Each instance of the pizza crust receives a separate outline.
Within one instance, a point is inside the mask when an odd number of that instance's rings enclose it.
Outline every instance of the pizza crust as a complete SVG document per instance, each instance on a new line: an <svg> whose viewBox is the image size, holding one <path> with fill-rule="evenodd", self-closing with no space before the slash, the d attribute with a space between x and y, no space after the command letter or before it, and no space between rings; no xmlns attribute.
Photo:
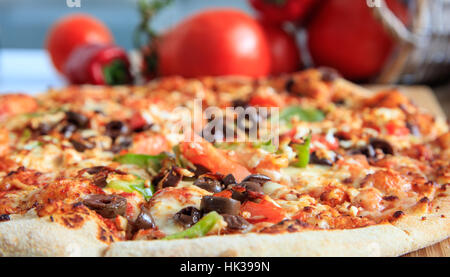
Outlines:
<svg viewBox="0 0 450 277"><path fill-rule="evenodd" d="M422 220L422 215L405 215L393 224L382 224L356 229L308 231L286 234L256 234L217 236L206 237L197 239L188 239L169 241L132 241L112 243L104 255L109 256L178 256L182 257L197 256L317 256L397 256L414 251L450 237L450 199L448 195L438 199L433 203L435 207L439 206L439 210L433 209L432 213L426 215L427 220Z"/></svg>
<svg viewBox="0 0 450 277"><path fill-rule="evenodd" d="M393 224L393 225L402 230L411 238L413 243L412 248L409 252L423 248L432 245L449 237L450 235L450 197L448 194L434 200L432 204L432 211L427 214L420 214L408 213Z"/></svg>
<svg viewBox="0 0 450 277"><path fill-rule="evenodd" d="M88 221L79 229L69 229L57 223L51 222L47 217L39 218L33 213L21 216L12 216L10 221L0 223L0 256L106 256L110 257L123 256L177 256L182 257L205 256L316 256L397 256L431 245L445 239L450 236L450 197L446 195L437 199L433 202L433 209L431 213L425 215L426 219L422 220L423 214L406 214L393 224L382 224L357 229L335 230L310 230L296 233L280 234L258 234L254 233L242 235L211 236L195 239L187 239L168 241L125 241L113 243L109 246L96 238L98 227L96 221Z"/></svg>
<svg viewBox="0 0 450 277"><path fill-rule="evenodd" d="M24 215L19 215L11 216L11 220L6 222L0 222L0 256L73 256L102 256L108 245L102 242L95 237L98 232L98 224L92 220L86 221L80 229L70 229L58 223L50 221L49 217L44 217L40 218L33 212Z"/></svg>
<svg viewBox="0 0 450 277"><path fill-rule="evenodd" d="M205 237L200 239L165 241L142 241L120 242L114 244L106 251L106 256L177 256L181 257L194 256L318 256L391 256L406 252L411 244L411 240L405 233L390 225L378 225L359 229L347 230L307 231L288 234L253 234Z"/></svg>

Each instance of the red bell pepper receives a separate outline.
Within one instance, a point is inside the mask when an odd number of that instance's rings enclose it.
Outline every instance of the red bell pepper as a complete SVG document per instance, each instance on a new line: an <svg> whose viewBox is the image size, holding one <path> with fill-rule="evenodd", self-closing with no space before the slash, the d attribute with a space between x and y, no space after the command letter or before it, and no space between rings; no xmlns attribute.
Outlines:
<svg viewBox="0 0 450 277"><path fill-rule="evenodd" d="M114 85L132 84L133 79L130 70L130 63L126 51L119 47L114 45L94 44L88 44L78 47L75 51L71 53L68 60L65 65L64 72L65 75L72 84Z"/></svg>

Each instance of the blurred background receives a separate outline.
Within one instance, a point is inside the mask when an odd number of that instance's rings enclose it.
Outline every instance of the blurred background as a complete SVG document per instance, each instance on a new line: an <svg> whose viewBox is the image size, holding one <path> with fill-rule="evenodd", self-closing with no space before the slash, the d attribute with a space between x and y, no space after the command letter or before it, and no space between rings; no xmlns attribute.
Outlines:
<svg viewBox="0 0 450 277"><path fill-rule="evenodd" d="M132 34L139 21L139 15L137 7L138 0L81 0L81 7L68 7L66 0L0 0L0 93L5 92L23 91L34 93L45 91L50 86L59 87L65 84L63 79L52 66L50 61L43 49L47 32L54 22L66 15L78 12L88 13L103 21L109 28L113 34L116 43L129 50L133 48ZM162 30L175 24L183 18L204 8L213 7L235 7L251 13L253 12L246 0L179 0L173 2L170 6L161 11L156 17L153 24L156 30Z"/></svg>
<svg viewBox="0 0 450 277"><path fill-rule="evenodd" d="M80 0L81 7L68 7L67 0L0 0L0 93L15 92L37 93L44 91L49 87L60 87L66 85L66 81L54 68L44 47L45 38L52 25L59 19L67 15L80 12L87 13L101 20L111 31L117 44L129 51L133 49L132 34L139 22L140 16L137 7L138 0ZM393 33L397 43L395 50L378 74L369 78L354 78L361 83L395 83L428 85L432 87L438 99L444 107L445 113L450 114L450 45L449 41L450 27L450 0L391 0L398 1L408 7L409 17L403 21L416 36L408 36L388 14L381 9L378 20ZM162 31L175 25L187 16L211 7L233 7L241 10L252 16L257 16L262 11L246 0L175 0L170 5L159 12L154 19L152 25L156 31ZM292 23L288 27L297 26L297 31L294 35L297 42L304 42L306 32L301 29L315 29L312 38L316 40L316 45L323 44L328 48L317 46L312 53L316 65L339 67L333 60L329 60L321 52L336 48L335 41L323 38L323 34L333 31L322 20L310 18L314 11L316 17L330 18L330 25L338 7L334 7L311 9L302 19ZM314 64L309 51L303 49L304 45L299 45L304 68ZM352 0L376 4L379 0ZM307 2L326 2L329 0L296 0ZM350 55L359 52L352 49ZM339 3L335 0L328 2Z"/></svg>

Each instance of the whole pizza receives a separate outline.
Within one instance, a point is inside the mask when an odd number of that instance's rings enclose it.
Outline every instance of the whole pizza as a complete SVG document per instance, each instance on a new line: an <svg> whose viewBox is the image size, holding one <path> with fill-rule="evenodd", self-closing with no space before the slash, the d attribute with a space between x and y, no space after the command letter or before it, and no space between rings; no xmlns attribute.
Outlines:
<svg viewBox="0 0 450 277"><path fill-rule="evenodd" d="M450 233L450 200L447 189L450 179L450 132L446 120L427 114L396 89L373 94L340 78L334 71L322 68L267 79L217 78L186 79L175 77L159 79L142 86L103 87L99 86L74 86L48 92L35 97L13 94L0 96L0 256L396 256L427 246L447 238Z"/></svg>

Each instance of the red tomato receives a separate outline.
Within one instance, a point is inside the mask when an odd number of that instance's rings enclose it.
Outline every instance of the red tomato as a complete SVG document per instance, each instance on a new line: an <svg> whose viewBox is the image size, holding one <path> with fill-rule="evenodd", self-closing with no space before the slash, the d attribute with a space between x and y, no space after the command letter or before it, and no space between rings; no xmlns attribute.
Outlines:
<svg viewBox="0 0 450 277"><path fill-rule="evenodd" d="M378 20L374 16L365 1L345 0L330 0L322 2L323 4L311 21L308 28L308 42L310 51L313 59L316 65L333 67L346 77L355 80L367 79L379 73L393 49L394 41ZM397 0L388 0L387 2L392 11L404 22L408 22L408 13L406 7Z"/></svg>
<svg viewBox="0 0 450 277"><path fill-rule="evenodd" d="M261 107L280 107L284 106L284 101L278 94L276 95L270 95L256 94L250 98L249 103L250 106Z"/></svg>
<svg viewBox="0 0 450 277"><path fill-rule="evenodd" d="M18 114L25 113L29 113L33 112L38 109L39 104L36 99L28 95L20 94L5 94L0 96L0 121L7 117Z"/></svg>
<svg viewBox="0 0 450 277"><path fill-rule="evenodd" d="M264 199L259 203L248 201L243 204L241 208L241 212L249 212L252 216L246 220L252 224L260 222L268 222L277 223L281 221L285 218L285 214L283 209L277 206L271 202Z"/></svg>
<svg viewBox="0 0 450 277"><path fill-rule="evenodd" d="M265 23L261 23L266 34L270 49L271 53L271 75L278 75L284 73L290 73L296 71L300 69L300 54L299 49L296 42L295 37L288 33L280 27L275 26Z"/></svg>
<svg viewBox="0 0 450 277"><path fill-rule="evenodd" d="M138 154L157 155L165 151L170 150L170 145L166 138L162 135L157 134L153 135L149 135L144 133L140 133L134 137L133 141L133 145L129 152Z"/></svg>
<svg viewBox="0 0 450 277"><path fill-rule="evenodd" d="M82 14L75 14L66 17L55 23L48 34L46 42L46 48L56 69L62 73L66 61L73 50L78 47L85 44L109 44L113 43L113 38L107 27L100 21L88 15Z"/></svg>
<svg viewBox="0 0 450 277"><path fill-rule="evenodd" d="M185 77L236 75L259 77L268 75L270 71L270 50L264 32L258 22L243 12L230 9L218 9L201 12L183 21L169 31L158 40L157 47L159 73L164 76L171 75L179 75Z"/></svg>
<svg viewBox="0 0 450 277"><path fill-rule="evenodd" d="M316 141L317 142L318 142L326 147L326 149L331 150L335 150L339 148L339 144L338 140L333 137L332 141L327 140L326 136L325 135L313 134L311 140L312 145L314 145L310 148L310 152L314 152L316 149L314 146Z"/></svg>
<svg viewBox="0 0 450 277"><path fill-rule="evenodd" d="M391 121L387 123L385 127L389 135L399 136L403 136L411 134L410 133L409 129L407 127L399 126L395 123L395 122Z"/></svg>
<svg viewBox="0 0 450 277"><path fill-rule="evenodd" d="M250 4L258 11L260 12L262 17L269 22L273 23L278 24L288 21L294 21L301 20L314 5L319 0L249 0Z"/></svg>
<svg viewBox="0 0 450 277"><path fill-rule="evenodd" d="M227 155L218 149L217 149L210 143L204 140L198 142L184 142L180 143L180 149L185 158L195 164L198 164L208 169L214 173L219 173L225 175L229 174L233 174L237 181L240 182L246 177L251 174L245 167L238 163L228 158Z"/></svg>

